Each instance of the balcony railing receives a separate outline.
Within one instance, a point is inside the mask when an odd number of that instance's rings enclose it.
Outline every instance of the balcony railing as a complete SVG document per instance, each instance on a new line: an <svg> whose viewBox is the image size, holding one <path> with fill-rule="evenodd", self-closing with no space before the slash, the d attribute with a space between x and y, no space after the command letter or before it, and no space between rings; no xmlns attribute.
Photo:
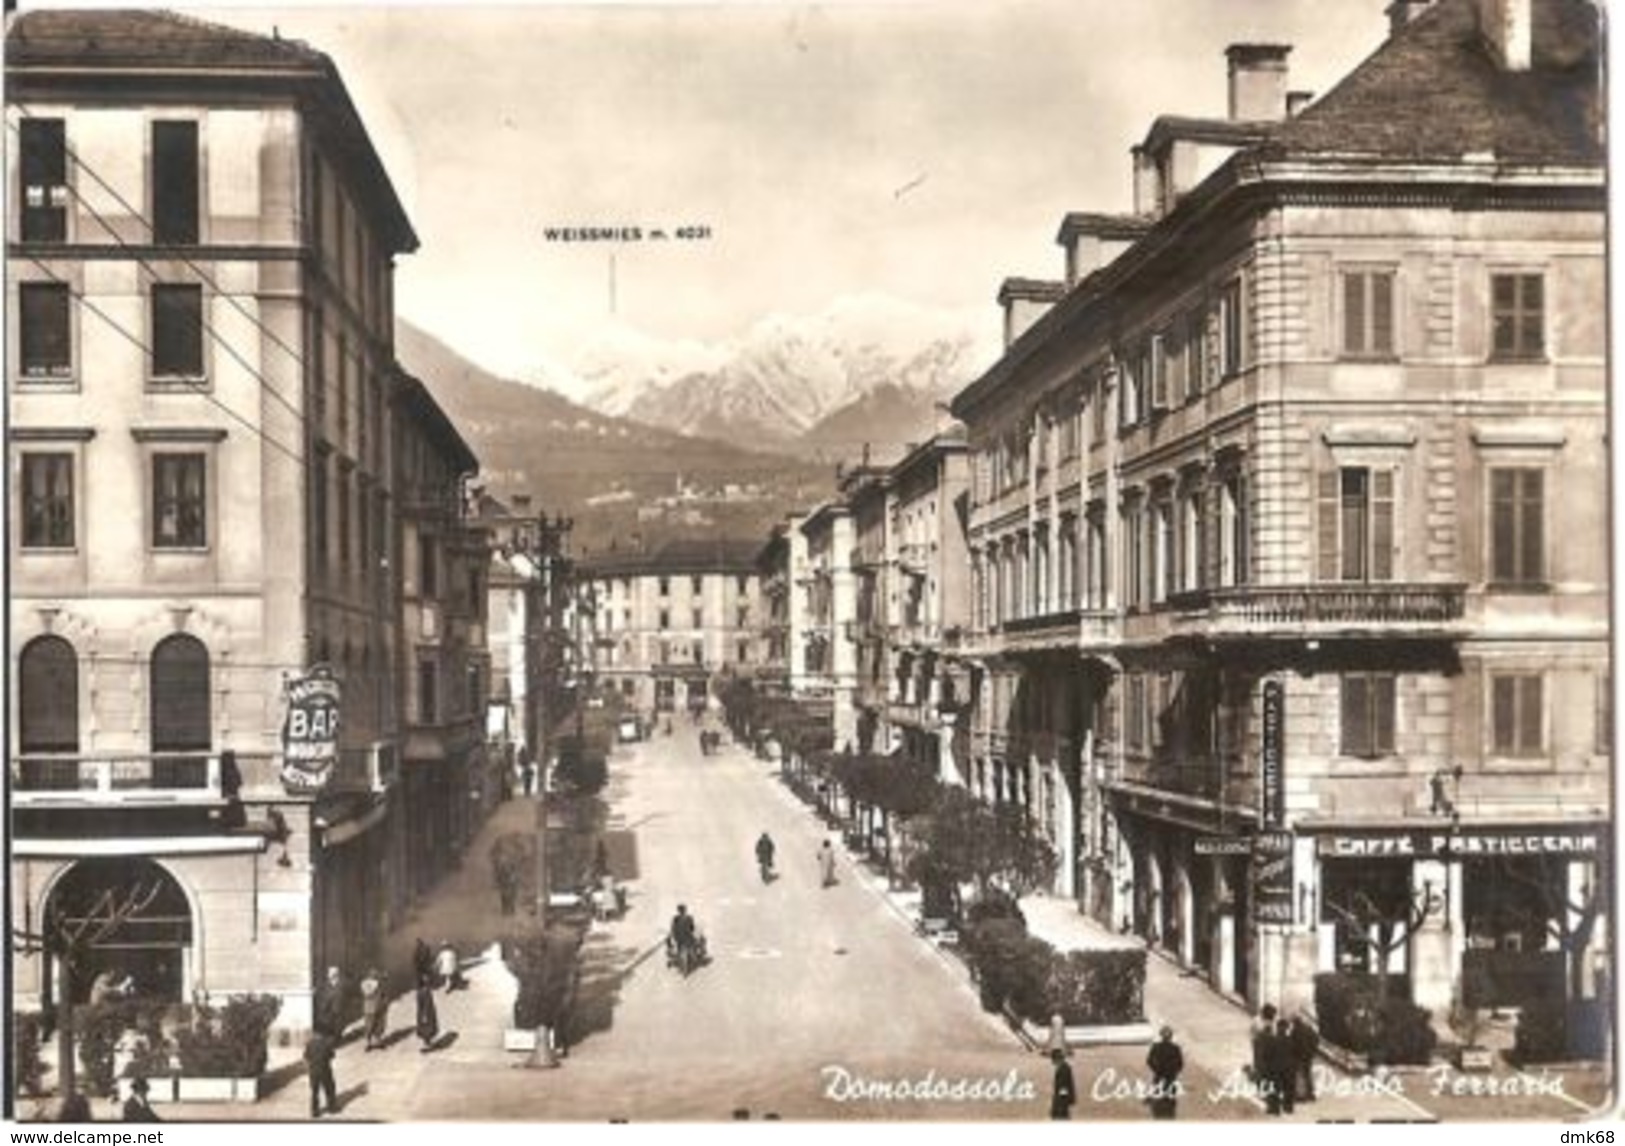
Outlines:
<svg viewBox="0 0 1625 1146"><path fill-rule="evenodd" d="M1209 633L1250 633L1272 628L1308 631L1379 629L1389 633L1447 625L1464 617L1466 585L1458 583L1331 583L1282 586L1244 586L1179 594L1170 600L1180 626L1197 626Z"/></svg>
<svg viewBox="0 0 1625 1146"><path fill-rule="evenodd" d="M12 802L16 807L76 806L193 806L217 804L238 793L247 798L267 792L282 792L280 756L271 753L235 754L236 776L230 784L218 752L176 752L154 754L102 753L86 755L30 754L11 758ZM399 762L393 743L381 742L365 748L341 750L326 790L383 792L397 782Z"/></svg>
<svg viewBox="0 0 1625 1146"><path fill-rule="evenodd" d="M1138 787L1209 799L1217 799L1220 794L1220 771L1217 761L1199 760L1172 761L1130 757L1125 759L1117 776L1117 781Z"/></svg>

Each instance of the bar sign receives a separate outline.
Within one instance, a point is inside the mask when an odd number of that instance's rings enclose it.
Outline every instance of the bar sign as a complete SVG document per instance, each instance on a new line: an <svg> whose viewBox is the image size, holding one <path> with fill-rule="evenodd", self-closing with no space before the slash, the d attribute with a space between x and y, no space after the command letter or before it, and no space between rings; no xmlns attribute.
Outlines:
<svg viewBox="0 0 1625 1146"><path fill-rule="evenodd" d="M1285 802L1283 757L1284 687L1278 680L1272 679L1264 682L1262 700L1261 774L1262 778L1262 820L1265 827L1281 827L1284 823Z"/></svg>

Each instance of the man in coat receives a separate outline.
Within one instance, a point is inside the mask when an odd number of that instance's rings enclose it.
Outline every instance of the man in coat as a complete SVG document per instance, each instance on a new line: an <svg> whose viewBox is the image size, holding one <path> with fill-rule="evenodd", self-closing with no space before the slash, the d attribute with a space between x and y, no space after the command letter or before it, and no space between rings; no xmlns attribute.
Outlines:
<svg viewBox="0 0 1625 1146"><path fill-rule="evenodd" d="M1279 1019L1273 1031L1262 1036L1263 1084L1267 1112L1273 1116L1294 1111L1295 1062L1290 1033L1291 1024L1286 1019Z"/></svg>
<svg viewBox="0 0 1625 1146"><path fill-rule="evenodd" d="M318 988L315 1004L314 1028L328 1036L336 1043L341 1039L346 1025L344 987L342 976L338 966L327 967L325 982Z"/></svg>
<svg viewBox="0 0 1625 1146"><path fill-rule="evenodd" d="M1295 1013L1290 1030L1290 1040L1293 1052L1298 1101L1315 1101L1314 1063L1318 1052L1319 1038L1317 1033L1301 1010Z"/></svg>
<svg viewBox="0 0 1625 1146"><path fill-rule="evenodd" d="M370 967L359 985L362 1003L362 1011L366 1051L382 1048L387 1029L387 1014L388 1002L383 975L374 967Z"/></svg>
<svg viewBox="0 0 1625 1146"><path fill-rule="evenodd" d="M1054 1070L1052 1098L1050 1116L1052 1120L1070 1120L1070 1111L1076 1100L1076 1094L1074 1076L1064 1050L1058 1048L1051 1051L1051 1058L1055 1065Z"/></svg>
<svg viewBox="0 0 1625 1146"><path fill-rule="evenodd" d="M1172 1027L1165 1025L1160 1028L1160 1039L1149 1050L1146 1063L1151 1073L1153 1086L1149 1103L1153 1119L1175 1119L1177 1100L1181 1093L1179 1078L1184 1066L1182 1050L1174 1040Z"/></svg>
<svg viewBox="0 0 1625 1146"><path fill-rule="evenodd" d="M319 1118L323 1112L322 1101L325 1097L327 1113L333 1114L338 1112L336 1083L332 1068L336 1042L334 1038L319 1029L313 1032L305 1048L304 1056L308 1066L311 1096L311 1119Z"/></svg>
<svg viewBox="0 0 1625 1146"><path fill-rule="evenodd" d="M821 879L822 886L827 888L836 884L835 871L835 854L830 841L826 839L822 844L817 854L817 858Z"/></svg>

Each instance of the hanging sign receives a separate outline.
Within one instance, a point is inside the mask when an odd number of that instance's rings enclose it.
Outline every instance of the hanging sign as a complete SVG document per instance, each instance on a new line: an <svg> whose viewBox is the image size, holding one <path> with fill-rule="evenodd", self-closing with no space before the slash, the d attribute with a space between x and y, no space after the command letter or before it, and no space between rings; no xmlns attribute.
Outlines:
<svg viewBox="0 0 1625 1146"><path fill-rule="evenodd" d="M1283 747L1284 737L1284 686L1277 680L1268 680L1263 684L1261 741L1262 821L1265 828L1277 828L1283 826L1285 807Z"/></svg>
<svg viewBox="0 0 1625 1146"><path fill-rule="evenodd" d="M1253 860L1253 903L1255 920L1260 923L1291 924L1293 920L1293 835L1286 832L1263 832L1254 837Z"/></svg>
<svg viewBox="0 0 1625 1146"><path fill-rule="evenodd" d="M283 764L281 779L288 793L316 793L327 784L337 759L340 718L340 686L330 665L318 664L302 676L291 678L286 685L287 712L282 730Z"/></svg>

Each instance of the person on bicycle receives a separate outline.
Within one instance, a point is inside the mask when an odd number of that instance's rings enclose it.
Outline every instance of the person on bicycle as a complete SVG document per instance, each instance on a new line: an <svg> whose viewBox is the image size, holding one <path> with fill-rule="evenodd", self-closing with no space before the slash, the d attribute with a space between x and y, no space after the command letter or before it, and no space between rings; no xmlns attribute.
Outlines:
<svg viewBox="0 0 1625 1146"><path fill-rule="evenodd" d="M687 913L686 905L679 904L676 914L672 919L668 938L668 942L674 953L693 952L697 949L697 927L693 916Z"/></svg>
<svg viewBox="0 0 1625 1146"><path fill-rule="evenodd" d="M772 871L775 851L775 846L768 833L764 831L759 838L755 846L755 851L759 866L765 876Z"/></svg>

